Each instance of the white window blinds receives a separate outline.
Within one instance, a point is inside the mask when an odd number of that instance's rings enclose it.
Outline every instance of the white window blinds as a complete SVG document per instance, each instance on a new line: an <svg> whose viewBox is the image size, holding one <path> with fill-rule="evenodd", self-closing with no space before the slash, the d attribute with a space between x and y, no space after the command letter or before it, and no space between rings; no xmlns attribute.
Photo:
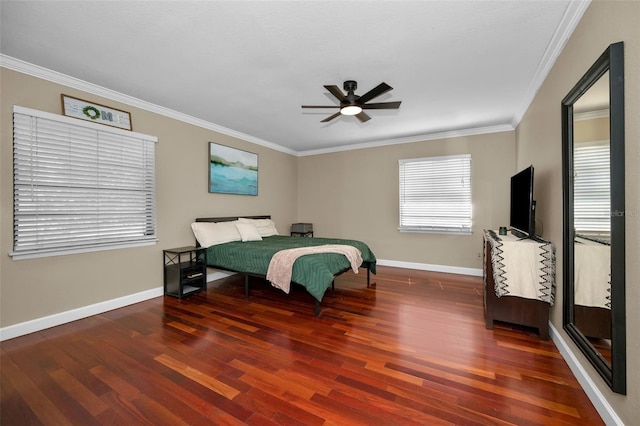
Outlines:
<svg viewBox="0 0 640 426"><path fill-rule="evenodd" d="M97 250L156 242L155 159L155 137L21 107L14 106L14 134L13 157L14 183L14 259Z"/></svg>
<svg viewBox="0 0 640 426"><path fill-rule="evenodd" d="M457 233L470 234L472 221L471 180L471 154L462 155L399 160L400 222L400 231Z"/></svg>
<svg viewBox="0 0 640 426"><path fill-rule="evenodd" d="M609 235L611 227L610 174L610 157L609 140L575 144L574 155L574 221L576 232L584 234L601 235Z"/></svg>

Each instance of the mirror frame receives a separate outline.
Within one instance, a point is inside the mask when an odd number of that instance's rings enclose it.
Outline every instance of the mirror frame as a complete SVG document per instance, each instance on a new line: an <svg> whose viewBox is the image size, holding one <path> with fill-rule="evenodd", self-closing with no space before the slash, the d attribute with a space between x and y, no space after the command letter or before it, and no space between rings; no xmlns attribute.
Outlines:
<svg viewBox="0 0 640 426"><path fill-rule="evenodd" d="M625 309L625 176L624 157L625 135L624 100L624 56L623 41L610 45L578 82L562 101L563 213L563 274L564 278L563 315L563 328L614 392L626 395L626 332ZM609 71L610 119L611 227L611 305L612 323L611 346L611 365L606 361L574 323L574 288L573 173L573 105L606 71Z"/></svg>

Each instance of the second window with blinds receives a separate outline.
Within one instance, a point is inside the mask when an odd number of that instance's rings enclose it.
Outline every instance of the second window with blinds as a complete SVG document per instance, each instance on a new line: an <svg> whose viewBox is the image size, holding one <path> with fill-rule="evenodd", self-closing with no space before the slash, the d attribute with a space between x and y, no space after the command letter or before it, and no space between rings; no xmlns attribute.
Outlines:
<svg viewBox="0 0 640 426"><path fill-rule="evenodd" d="M425 232L471 234L472 217L471 182L471 154L460 155L405 159L399 160L399 194L400 222L399 231L404 232Z"/></svg>

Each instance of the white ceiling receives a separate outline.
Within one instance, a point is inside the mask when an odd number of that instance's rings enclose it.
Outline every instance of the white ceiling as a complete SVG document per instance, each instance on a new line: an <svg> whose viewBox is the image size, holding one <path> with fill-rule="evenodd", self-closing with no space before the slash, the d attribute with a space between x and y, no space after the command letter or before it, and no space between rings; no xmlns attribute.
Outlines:
<svg viewBox="0 0 640 426"><path fill-rule="evenodd" d="M433 138L437 135L475 133L511 129L518 123L589 2L573 0L431 1L105 1L0 1L2 65L23 61L109 90L115 100L119 94L144 105L158 106L170 115L174 112L212 124L215 128L300 155L363 146ZM342 116L328 123L319 122L335 111L301 109L301 104L328 105L337 102L322 85L341 85L348 79L357 80L359 96L384 81L395 89L375 99L375 102L402 101L400 109L392 111L368 110L371 120L362 124L354 117Z"/></svg>

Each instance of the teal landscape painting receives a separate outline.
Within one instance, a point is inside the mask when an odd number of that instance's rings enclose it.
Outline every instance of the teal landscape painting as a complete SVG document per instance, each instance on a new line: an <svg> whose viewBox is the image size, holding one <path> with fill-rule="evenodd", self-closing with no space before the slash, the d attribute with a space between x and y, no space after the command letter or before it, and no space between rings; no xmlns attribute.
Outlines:
<svg viewBox="0 0 640 426"><path fill-rule="evenodd" d="M220 193L246 195L258 195L258 155L253 153L210 142L209 151L209 192L214 193Z"/></svg>

